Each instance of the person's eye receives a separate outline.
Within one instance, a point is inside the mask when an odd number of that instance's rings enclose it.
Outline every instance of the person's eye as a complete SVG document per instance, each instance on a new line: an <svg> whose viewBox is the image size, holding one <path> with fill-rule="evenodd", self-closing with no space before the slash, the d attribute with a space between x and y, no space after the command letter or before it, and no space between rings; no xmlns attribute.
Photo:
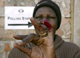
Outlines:
<svg viewBox="0 0 80 58"><path fill-rule="evenodd" d="M40 16L38 17L34 17L37 19L42 19L42 17Z"/></svg>
<svg viewBox="0 0 80 58"><path fill-rule="evenodd" d="M48 19L55 19L55 17L48 17Z"/></svg>

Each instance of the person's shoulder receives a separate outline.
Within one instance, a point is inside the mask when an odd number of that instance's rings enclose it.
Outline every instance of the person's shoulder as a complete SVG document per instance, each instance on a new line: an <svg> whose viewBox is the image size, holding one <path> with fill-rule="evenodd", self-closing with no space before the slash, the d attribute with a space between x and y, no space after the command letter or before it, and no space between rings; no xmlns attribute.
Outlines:
<svg viewBox="0 0 80 58"><path fill-rule="evenodd" d="M63 45L64 47L65 45L66 49L74 50L78 50L79 52L80 48L80 47L74 43L68 42L64 42Z"/></svg>
<svg viewBox="0 0 80 58"><path fill-rule="evenodd" d="M29 58L29 56L23 52L16 48L12 48L8 56L8 58Z"/></svg>
<svg viewBox="0 0 80 58"><path fill-rule="evenodd" d="M69 54L74 56L74 58L80 58L80 47L74 43L68 42L64 42L63 46L64 45L65 45L65 49L68 53Z"/></svg>

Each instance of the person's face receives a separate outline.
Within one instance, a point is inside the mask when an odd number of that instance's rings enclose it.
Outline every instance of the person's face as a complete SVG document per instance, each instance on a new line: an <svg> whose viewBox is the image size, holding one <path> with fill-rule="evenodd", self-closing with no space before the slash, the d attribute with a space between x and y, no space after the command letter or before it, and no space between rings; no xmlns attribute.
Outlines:
<svg viewBox="0 0 80 58"><path fill-rule="evenodd" d="M53 31L54 29L56 32L57 27L57 24L58 20L57 22L57 17L54 11L55 10L53 10L49 7L42 7L38 9L36 13L34 19L35 17L36 22L40 25L46 30L47 30L47 28L44 24L44 21L46 18L51 25ZM37 34L39 34L37 29L35 28Z"/></svg>

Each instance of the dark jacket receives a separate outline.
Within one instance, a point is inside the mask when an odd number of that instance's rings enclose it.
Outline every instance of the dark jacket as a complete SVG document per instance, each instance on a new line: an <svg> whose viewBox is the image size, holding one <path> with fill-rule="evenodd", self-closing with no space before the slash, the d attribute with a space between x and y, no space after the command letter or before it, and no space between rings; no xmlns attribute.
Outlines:
<svg viewBox="0 0 80 58"><path fill-rule="evenodd" d="M55 50L56 58L80 58L80 48L75 44L68 42L66 42L63 40L62 39L60 36L56 35L55 38L54 44L55 46ZM8 58L30 58L28 55L23 52L22 52L16 48L13 48L10 52L8 56ZM32 44L31 43L31 45L32 45Z"/></svg>

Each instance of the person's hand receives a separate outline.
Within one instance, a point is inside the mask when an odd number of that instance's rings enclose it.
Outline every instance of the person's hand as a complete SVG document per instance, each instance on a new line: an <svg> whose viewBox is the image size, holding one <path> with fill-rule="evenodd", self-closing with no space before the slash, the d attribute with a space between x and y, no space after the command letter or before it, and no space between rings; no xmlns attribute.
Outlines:
<svg viewBox="0 0 80 58"><path fill-rule="evenodd" d="M32 18L31 17L31 21L35 28L37 28L37 30L38 30L40 34L44 34L45 32L48 33L44 36L39 36L39 34L34 34L34 33L27 35L15 35L14 38L17 39L21 39L22 41L18 43L16 43L15 42L14 47L19 49L20 50L24 52L28 55L31 57L29 58L55 58L54 44L54 30L51 29L51 31L47 30L46 32L44 28L40 26L39 28L39 24ZM28 43L31 42L36 45L31 48L27 47L23 47Z"/></svg>

